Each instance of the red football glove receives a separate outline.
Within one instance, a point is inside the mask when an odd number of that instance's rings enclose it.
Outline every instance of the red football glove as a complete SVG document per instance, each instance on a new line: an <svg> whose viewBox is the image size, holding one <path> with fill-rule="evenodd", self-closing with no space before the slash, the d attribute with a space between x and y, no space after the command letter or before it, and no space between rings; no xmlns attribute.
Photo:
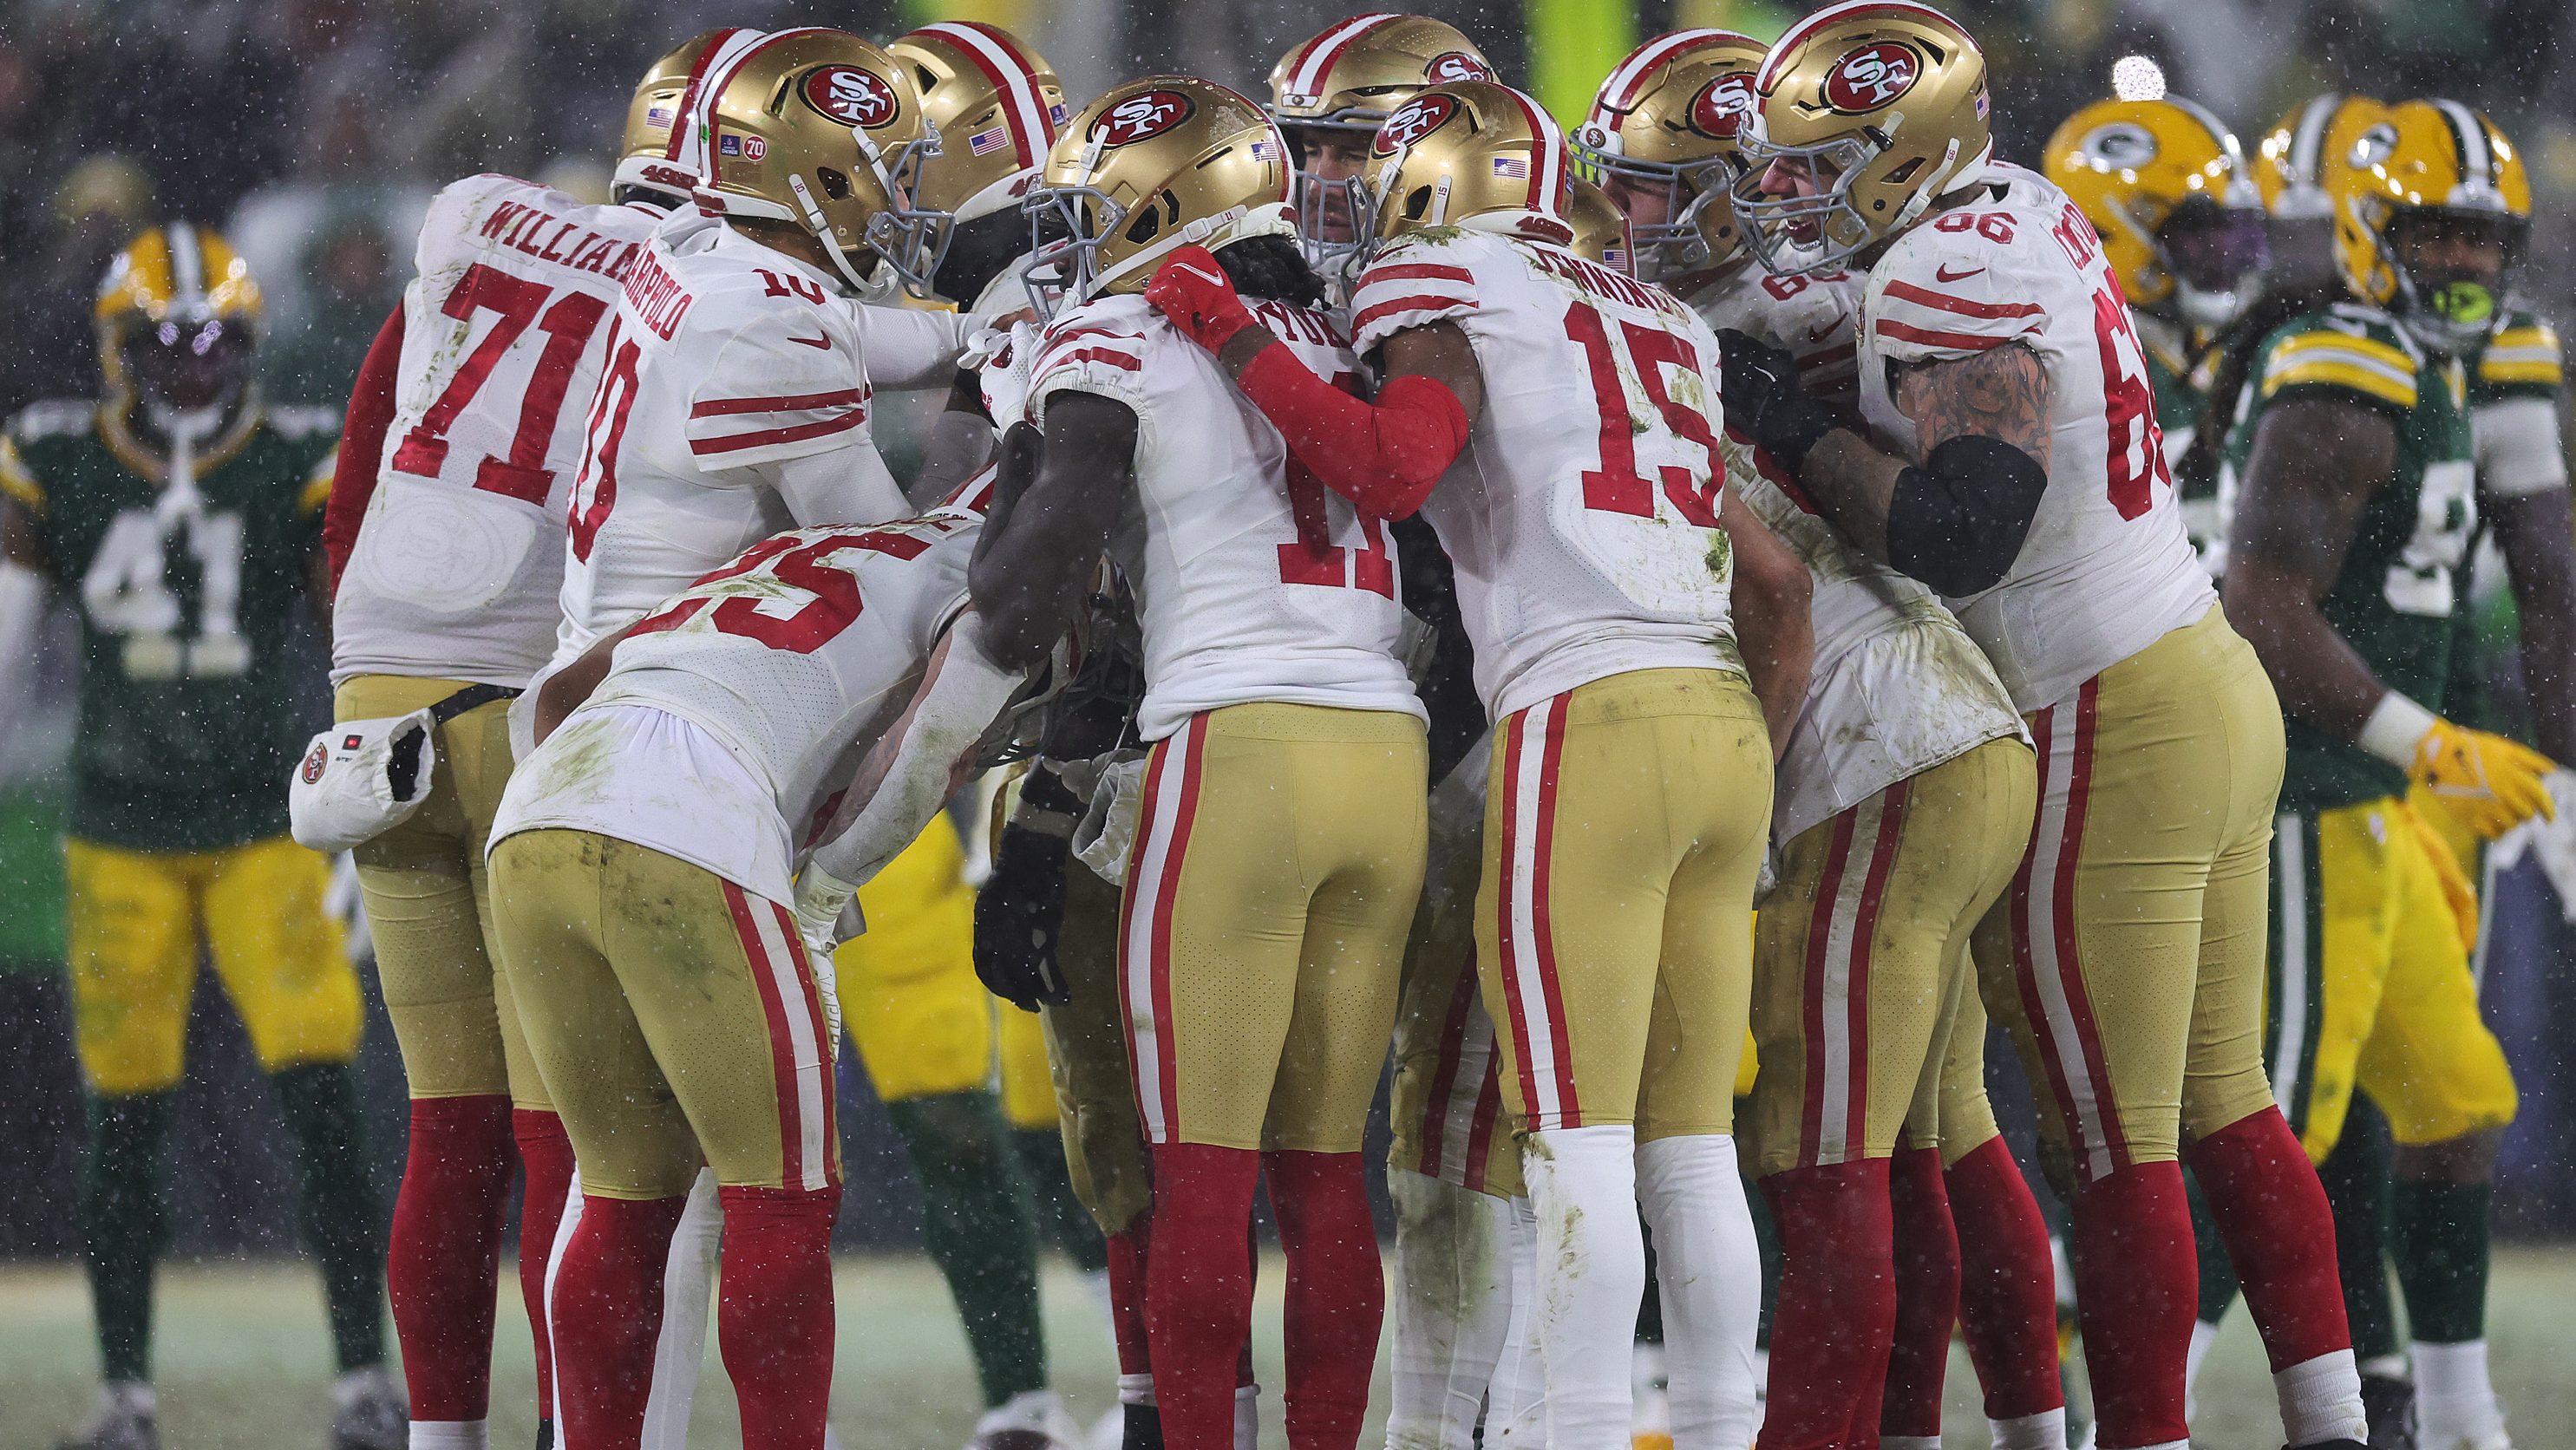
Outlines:
<svg viewBox="0 0 2576 1450"><path fill-rule="evenodd" d="M1193 243L1177 249L1168 256L1145 287L1143 296L1183 333L1211 353L1219 352L1230 339L1245 329L1262 325L1243 302L1211 251Z"/></svg>

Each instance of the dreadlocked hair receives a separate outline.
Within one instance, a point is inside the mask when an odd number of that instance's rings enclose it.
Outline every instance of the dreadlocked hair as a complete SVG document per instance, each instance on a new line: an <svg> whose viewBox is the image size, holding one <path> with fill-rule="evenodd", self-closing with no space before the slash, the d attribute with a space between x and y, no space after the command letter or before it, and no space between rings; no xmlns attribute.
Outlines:
<svg viewBox="0 0 2576 1450"><path fill-rule="evenodd" d="M2339 279L2267 289L2220 337L2212 384L2203 399L2193 437L2175 467L2177 491L2204 491L2215 487L2221 455L2237 420L2243 394L2262 347L2274 331L2296 317L2323 308L2344 295Z"/></svg>
<svg viewBox="0 0 2576 1450"><path fill-rule="evenodd" d="M1213 254L1232 285L1242 295L1307 307L1319 306L1324 298L1323 286L1294 238L1272 234L1235 241Z"/></svg>

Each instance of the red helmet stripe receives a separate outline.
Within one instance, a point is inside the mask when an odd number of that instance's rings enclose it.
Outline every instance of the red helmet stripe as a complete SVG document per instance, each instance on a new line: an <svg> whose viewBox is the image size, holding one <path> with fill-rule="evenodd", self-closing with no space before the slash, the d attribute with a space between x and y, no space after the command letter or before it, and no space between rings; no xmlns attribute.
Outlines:
<svg viewBox="0 0 2576 1450"><path fill-rule="evenodd" d="M1404 17L1393 13L1372 13L1354 17L1314 39L1292 75L1288 89L1292 95L1317 95L1333 64L1350 45L1371 31Z"/></svg>
<svg viewBox="0 0 2576 1450"><path fill-rule="evenodd" d="M936 35L967 55L995 86L1003 99L1019 165L1023 168L1037 164L1040 154L1056 140L1057 128L1035 86L1035 69L1000 28L976 22L939 22L921 27L914 35Z"/></svg>
<svg viewBox="0 0 2576 1450"><path fill-rule="evenodd" d="M665 160L679 161L684 140L695 129L687 123L696 112L707 73L730 48L746 43L762 33L747 27L731 27L718 32L696 59L676 110L670 138L666 148Z"/></svg>
<svg viewBox="0 0 2576 1450"><path fill-rule="evenodd" d="M1528 121L1533 136L1527 208L1552 217L1561 214L1555 200L1562 188L1566 158L1566 146L1562 131L1552 116L1527 95L1512 87L1500 87L1520 107Z"/></svg>
<svg viewBox="0 0 2576 1450"><path fill-rule="evenodd" d="M1632 108L1653 72L1663 64L1701 46L1722 42L1741 42L1758 50L1761 43L1739 33L1713 28L1697 28L1668 33L1639 46L1611 74L1599 90L1589 119L1597 124L1605 121L1605 112L1615 111L1623 113Z"/></svg>
<svg viewBox="0 0 2576 1450"><path fill-rule="evenodd" d="M1904 0L1843 0L1807 17L1772 45L1756 78L1756 89L1767 94L1778 79L1780 68L1803 43L1824 27L1863 16L1877 14L1923 20L1949 28L1974 46L1974 38L1956 21L1933 7Z"/></svg>

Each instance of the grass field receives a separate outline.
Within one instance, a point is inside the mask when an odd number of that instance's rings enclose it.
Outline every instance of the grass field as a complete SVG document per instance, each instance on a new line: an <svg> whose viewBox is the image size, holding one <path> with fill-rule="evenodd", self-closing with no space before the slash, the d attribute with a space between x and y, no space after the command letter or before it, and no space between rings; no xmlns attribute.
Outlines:
<svg viewBox="0 0 2576 1450"><path fill-rule="evenodd" d="M324 1443L329 1365L314 1273L291 1261L180 1265L164 1272L158 1354L165 1444L172 1450L306 1450ZM974 1417L974 1388L964 1344L940 1281L925 1259L852 1258L838 1268L841 1343L833 1403L836 1425L853 1450L940 1450L963 1443ZM74 1268L48 1265L0 1267L0 1450L45 1450L87 1407L93 1368L85 1288ZM2523 1450L2576 1444L2576 1248L2500 1250L2491 1313L2496 1367ZM2280 1439L2258 1340L2239 1312L2215 1352L2201 1392L2200 1444L2211 1450L2270 1450ZM1058 1382L1085 1423L1109 1407L1114 1367L1105 1324L1077 1280L1057 1266L1046 1282L1049 1331ZM512 1299L501 1314L492 1443L504 1450L531 1445L533 1383L524 1324ZM1265 1398L1265 1450L1285 1447L1278 1425L1277 1292L1282 1276L1275 1261L1264 1266L1258 1327ZM695 1414L693 1446L738 1445L732 1395L711 1343ZM1948 1444L1981 1448L1987 1443L1964 1359L1953 1353Z"/></svg>

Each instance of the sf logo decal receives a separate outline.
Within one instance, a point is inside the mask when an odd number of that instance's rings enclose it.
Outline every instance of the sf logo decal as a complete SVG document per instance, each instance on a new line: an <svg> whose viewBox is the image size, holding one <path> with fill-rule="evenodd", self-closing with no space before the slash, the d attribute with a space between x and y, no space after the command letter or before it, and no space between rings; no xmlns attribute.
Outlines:
<svg viewBox="0 0 2576 1450"><path fill-rule="evenodd" d="M1373 141L1372 150L1375 155L1386 156L1411 145L1441 126L1457 112L1458 104L1452 97L1434 92L1420 96L1395 112L1382 124Z"/></svg>
<svg viewBox="0 0 2576 1450"><path fill-rule="evenodd" d="M1837 62L1823 85L1823 100L1837 110L1849 113L1864 113L1881 109L1898 99L1915 84L1921 73L1921 60L1911 48L1897 41L1882 41L1854 49Z"/></svg>
<svg viewBox="0 0 2576 1450"><path fill-rule="evenodd" d="M816 71L805 80L802 90L808 103L818 111L846 125L870 129L880 128L895 119L901 106L891 83L867 70L852 66L829 66Z"/></svg>
<svg viewBox="0 0 2576 1450"><path fill-rule="evenodd" d="M1136 143L1167 132L1189 117L1194 110L1194 104L1187 96L1169 90L1153 90L1138 94L1114 106L1095 123L1092 135L1108 147L1118 147Z"/></svg>

